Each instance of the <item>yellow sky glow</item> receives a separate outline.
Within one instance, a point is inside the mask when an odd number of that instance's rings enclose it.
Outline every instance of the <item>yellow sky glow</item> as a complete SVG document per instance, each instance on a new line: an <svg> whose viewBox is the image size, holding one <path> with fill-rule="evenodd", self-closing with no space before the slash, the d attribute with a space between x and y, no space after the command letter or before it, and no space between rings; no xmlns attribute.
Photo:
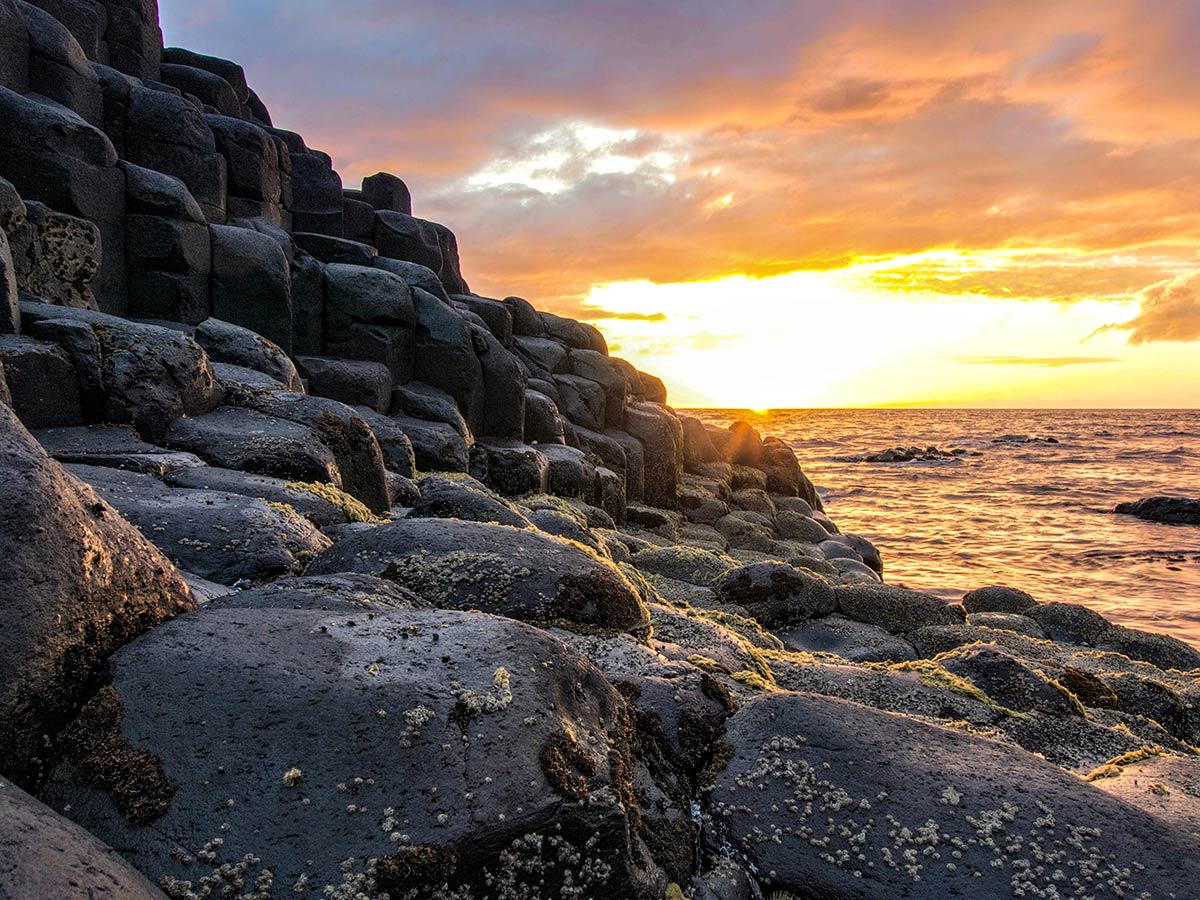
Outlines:
<svg viewBox="0 0 1200 900"><path fill-rule="evenodd" d="M595 319L617 354L663 377L677 406L749 408L890 406L1103 407L1142 406L1185 407L1200 405L1200 354L1193 345L1161 343L1131 348L1124 332L1092 333L1106 324L1128 320L1137 312L1137 302L1021 300L999 297L880 289L871 279L878 270L909 261L872 261L834 272L801 272L761 279L733 276L703 282L658 284L643 280L594 286L585 303L607 317ZM943 251L935 251L941 264L954 263Z"/></svg>

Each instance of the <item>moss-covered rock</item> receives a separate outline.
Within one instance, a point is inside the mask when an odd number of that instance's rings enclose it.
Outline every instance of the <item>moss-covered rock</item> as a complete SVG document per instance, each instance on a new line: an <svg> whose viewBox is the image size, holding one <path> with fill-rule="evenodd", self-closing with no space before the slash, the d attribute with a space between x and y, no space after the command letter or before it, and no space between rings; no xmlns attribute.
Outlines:
<svg viewBox="0 0 1200 900"><path fill-rule="evenodd" d="M532 622L549 622L561 619L575 625L645 633L649 617L634 587L612 563L584 547L534 530L451 519L400 519L345 537L311 563L307 574L354 572L378 575L404 586L439 608L478 609Z"/></svg>
<svg viewBox="0 0 1200 900"><path fill-rule="evenodd" d="M837 607L833 589L821 578L778 561L749 564L729 570L716 581L714 586L721 601L743 607L756 619L766 627L773 628L792 624L833 612Z"/></svg>
<svg viewBox="0 0 1200 900"><path fill-rule="evenodd" d="M965 620L965 614L961 606L949 603L933 595L884 584L838 586L835 590L837 608L844 615L855 620L876 625L894 633L903 633L927 626L960 624Z"/></svg>
<svg viewBox="0 0 1200 900"><path fill-rule="evenodd" d="M683 546L644 549L633 556L633 562L640 569L648 573L661 575L700 586L712 586L720 576L736 566L736 562L726 557L705 550Z"/></svg>

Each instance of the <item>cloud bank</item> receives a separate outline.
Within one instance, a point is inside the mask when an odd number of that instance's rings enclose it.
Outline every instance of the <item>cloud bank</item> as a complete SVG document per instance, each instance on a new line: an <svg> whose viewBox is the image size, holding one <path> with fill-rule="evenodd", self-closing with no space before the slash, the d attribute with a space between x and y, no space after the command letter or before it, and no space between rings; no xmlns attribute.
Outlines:
<svg viewBox="0 0 1200 900"><path fill-rule="evenodd" d="M1200 248L1200 53L1200 10L1188 0L1071 0L1050 4L1028 0L852 0L848 2L613 2L447 0L438 4L351 0L335 4L313 0L162 0L167 41L237 58L280 122L332 154L348 185L377 170L393 171L410 181L419 214L446 221L458 232L471 285L485 294L520 293L567 308L596 284L625 280L684 281L740 273L758 277L899 256L913 259L875 272L878 285L903 290L1062 300L1121 297L1195 266ZM1196 333L1194 311L1179 288L1147 306L1131 340ZM964 252L971 258L930 263L930 251Z"/></svg>

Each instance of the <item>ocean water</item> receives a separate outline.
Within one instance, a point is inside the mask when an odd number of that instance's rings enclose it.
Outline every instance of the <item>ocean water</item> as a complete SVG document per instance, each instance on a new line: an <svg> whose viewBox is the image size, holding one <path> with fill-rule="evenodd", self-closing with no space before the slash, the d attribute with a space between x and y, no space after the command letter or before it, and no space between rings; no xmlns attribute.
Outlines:
<svg viewBox="0 0 1200 900"><path fill-rule="evenodd" d="M1027 591L1039 599L1086 603L1118 623L1170 633L1200 646L1200 527L1157 524L1110 512L1117 503L1158 495L1200 497L1200 410L775 410L761 414L738 410L697 410L690 413L721 426L740 417L792 444L807 475L818 485L828 513L843 531L858 533L873 541L883 554L885 580L955 599L973 587L1001 582ZM861 457L897 446L960 448L982 454L946 460L885 463L864 461ZM1019 442L1026 437L1053 438L1058 442Z"/></svg>

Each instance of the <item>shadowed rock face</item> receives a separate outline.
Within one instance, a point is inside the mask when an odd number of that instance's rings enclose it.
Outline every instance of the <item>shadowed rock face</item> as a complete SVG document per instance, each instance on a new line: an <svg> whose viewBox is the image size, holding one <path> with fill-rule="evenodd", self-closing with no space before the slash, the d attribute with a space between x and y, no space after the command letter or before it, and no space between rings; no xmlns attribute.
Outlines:
<svg viewBox="0 0 1200 900"><path fill-rule="evenodd" d="M136 870L84 829L60 816L10 782L0 778L0 896L15 898L63 898L86 897L98 900L165 900L164 895Z"/></svg>
<svg viewBox="0 0 1200 900"><path fill-rule="evenodd" d="M6 512L0 531L0 589L4 598L0 633L0 752L5 775L29 786L38 778L38 757L46 750L43 735L54 735L75 711L108 654L153 625L193 606L192 595L166 558L110 506L51 460L6 406L0 405L0 504Z"/></svg>
<svg viewBox="0 0 1200 900"><path fill-rule="evenodd" d="M112 687L72 726L81 738L107 726L101 706L119 717L119 738L133 752L93 768L85 752L64 761L44 795L123 851L143 871L165 874L169 893L251 853L258 861L241 872L248 884L270 869L277 885L309 884L314 891L350 883L365 895L431 896L444 881L476 899L495 895L495 879L512 885L513 896L553 897L565 879L591 896L660 897L663 889L636 835L631 735L622 699L590 663L555 638L522 624L476 613L349 608L286 608L286 596L250 607L215 604L152 633L114 660ZM130 806L120 788L128 779L162 798L151 808ZM213 856L177 853L180 845L198 847L206 841Z"/></svg>

